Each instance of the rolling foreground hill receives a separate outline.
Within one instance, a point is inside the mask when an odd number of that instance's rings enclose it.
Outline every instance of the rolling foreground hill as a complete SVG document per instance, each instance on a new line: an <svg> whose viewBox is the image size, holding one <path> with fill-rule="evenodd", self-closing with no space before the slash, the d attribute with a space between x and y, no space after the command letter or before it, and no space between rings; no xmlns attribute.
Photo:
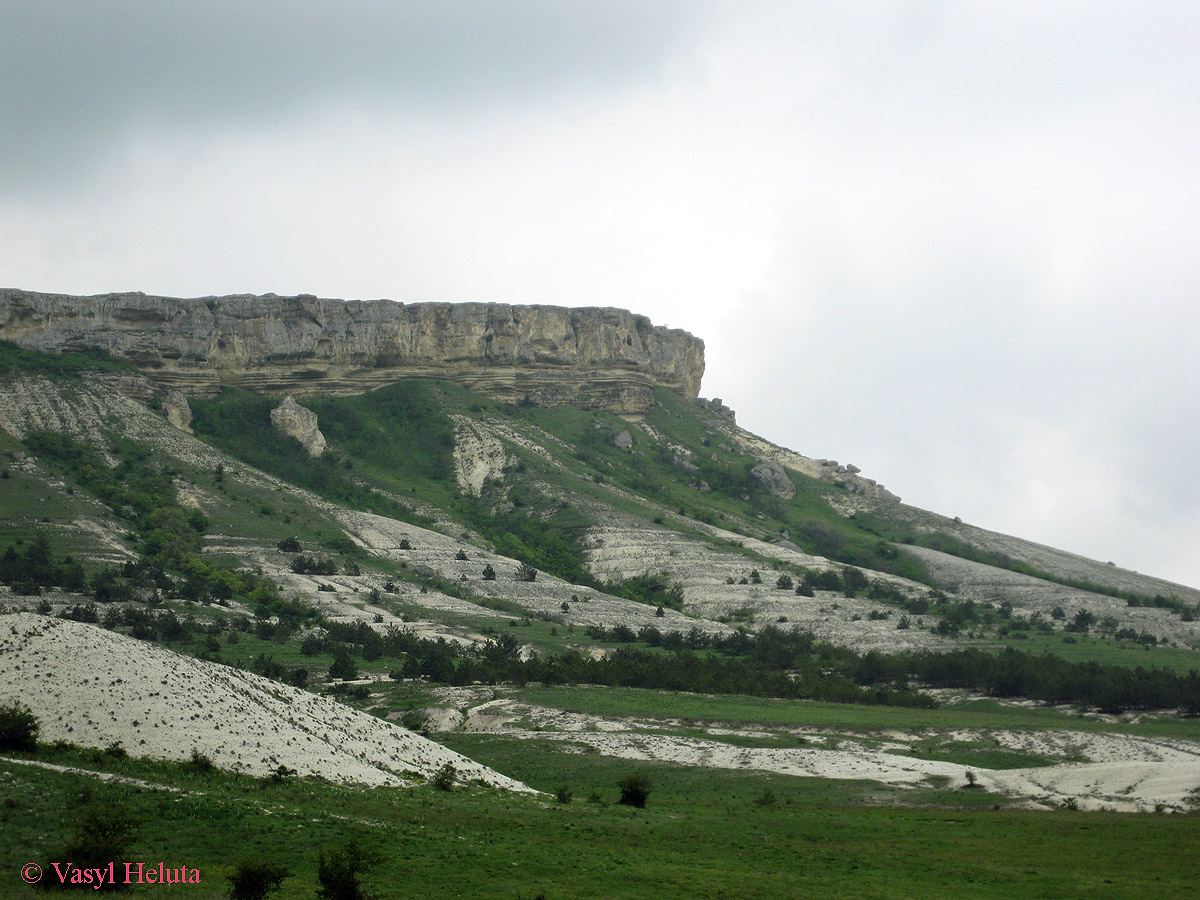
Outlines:
<svg viewBox="0 0 1200 900"><path fill-rule="evenodd" d="M1014 815L1031 810L1193 813L1200 799L1200 592L911 507L852 465L800 455L741 429L724 402L699 398L703 343L622 311L242 297L189 301L131 295L74 298L4 290L0 302L0 697L34 712L50 764L85 774L33 775L38 754L14 755L4 778L82 778L111 769L186 787L195 753L228 773L230 792L282 770L319 792L404 786L415 798L386 804L431 804L424 785L452 765L451 832L516 815L558 833L542 815L599 815L594 828L625 828L605 808L621 775L650 772L669 832L675 817L720 817L734 795L768 832L816 804L851 809L967 808ZM594 896L592 871L545 881L564 896ZM445 894L472 896L445 866L429 872ZM1079 891L1084 869L1069 863L1055 884ZM1165 830L1149 842L1169 853L1186 832ZM209 848L220 873L232 870L230 852ZM663 877L642 875L647 895L667 890ZM902 889L938 896L918 875ZM199 793L224 810L216 780ZM390 816L375 808L360 819L369 829ZM1119 878L1127 897L1151 887ZM1023 877L996 877L996 896Z"/></svg>

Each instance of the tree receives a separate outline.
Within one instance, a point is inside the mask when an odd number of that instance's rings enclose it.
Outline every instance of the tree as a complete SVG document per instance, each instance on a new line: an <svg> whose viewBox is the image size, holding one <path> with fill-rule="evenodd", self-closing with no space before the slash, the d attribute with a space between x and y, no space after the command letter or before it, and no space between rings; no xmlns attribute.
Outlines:
<svg viewBox="0 0 1200 900"><path fill-rule="evenodd" d="M233 873L229 876L231 900L262 900L279 888L282 880L291 876L291 872L280 864L264 860L258 857L245 857L238 862Z"/></svg>
<svg viewBox="0 0 1200 900"><path fill-rule="evenodd" d="M39 723L31 710L15 702L0 706L0 750L36 751Z"/></svg>
<svg viewBox="0 0 1200 900"><path fill-rule="evenodd" d="M496 577L496 573L493 567L488 563L483 570L482 574L483 580L493 581Z"/></svg>
<svg viewBox="0 0 1200 900"><path fill-rule="evenodd" d="M619 803L643 809L653 785L651 780L644 773L632 773L619 780L618 785L620 792Z"/></svg>
<svg viewBox="0 0 1200 900"><path fill-rule="evenodd" d="M328 854L323 850L319 851L317 876L319 884L317 895L324 900L368 900L368 895L363 889L359 880L360 873L371 866L375 861L374 855L369 853L353 835L346 844L330 850Z"/></svg>
<svg viewBox="0 0 1200 900"><path fill-rule="evenodd" d="M532 566L526 563L522 563L518 568L516 574L517 581L532 582L536 581L537 570Z"/></svg>
<svg viewBox="0 0 1200 900"><path fill-rule="evenodd" d="M329 677L344 680L352 680L357 678L359 673L349 650L344 647L338 647L334 652L334 659L329 670Z"/></svg>
<svg viewBox="0 0 1200 900"><path fill-rule="evenodd" d="M468 557L464 549L460 548L456 554L455 559L459 561L464 561L468 559Z"/></svg>
<svg viewBox="0 0 1200 900"><path fill-rule="evenodd" d="M793 588L794 584L793 580L789 574L781 574L777 580L776 585L778 589L785 590L790 590Z"/></svg>

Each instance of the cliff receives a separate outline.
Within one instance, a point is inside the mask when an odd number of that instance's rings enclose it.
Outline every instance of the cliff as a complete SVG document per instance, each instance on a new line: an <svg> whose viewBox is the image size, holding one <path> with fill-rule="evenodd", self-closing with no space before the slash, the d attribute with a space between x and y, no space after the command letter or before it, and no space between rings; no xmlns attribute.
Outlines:
<svg viewBox="0 0 1200 900"><path fill-rule="evenodd" d="M704 368L702 341L683 331L655 326L645 317L615 308L572 308L481 303L401 303L387 300L345 301L303 296L250 295L181 299L126 293L79 297L0 288L0 337L28 348L51 352L97 349L134 363L156 382L191 394L212 394L222 385L234 385L269 394L357 394L406 377L444 378L505 402L531 402L542 406L577 404L636 414L649 408L656 385L695 398Z"/></svg>

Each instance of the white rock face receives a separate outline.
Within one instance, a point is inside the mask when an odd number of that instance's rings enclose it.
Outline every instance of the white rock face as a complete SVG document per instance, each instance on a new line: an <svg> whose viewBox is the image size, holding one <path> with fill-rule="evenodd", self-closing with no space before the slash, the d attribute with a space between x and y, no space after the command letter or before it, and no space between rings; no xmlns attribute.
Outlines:
<svg viewBox="0 0 1200 900"><path fill-rule="evenodd" d="M41 740L66 740L86 746L103 747L118 741L132 755L184 760L196 749L222 767L264 776L283 764L303 775L317 775L333 781L385 785L411 784L404 772L431 776L449 762L463 779L479 778L500 788L526 791L528 787L408 730L335 701L243 671L186 657L147 643L86 624L22 613L0 616L0 702L21 702L39 719Z"/></svg>
<svg viewBox="0 0 1200 900"><path fill-rule="evenodd" d="M455 431L455 445L454 454L456 481L463 491L474 496L480 496L486 481L502 478L507 459L504 444L486 431L484 427L465 416L453 416Z"/></svg>
<svg viewBox="0 0 1200 900"><path fill-rule="evenodd" d="M272 425L278 430L298 440L305 448L311 457L320 457L326 448L326 441L319 429L316 413L298 404L291 395L287 395L279 406L270 412Z"/></svg>
<svg viewBox="0 0 1200 900"><path fill-rule="evenodd" d="M186 398L179 390L171 390L163 404L167 419L175 427L190 433L192 431L191 424L193 420L193 416Z"/></svg>
<svg viewBox="0 0 1200 900"><path fill-rule="evenodd" d="M687 397L697 396L704 367L703 342L684 331L655 326L645 317L615 308L572 308L481 303L399 303L387 300L353 301L267 295L177 299L130 293L78 297L0 288L0 337L33 349L53 352L92 347L136 363L154 381L194 393L213 394L224 383L278 396L290 393L357 394L409 377L430 377L449 380L508 403L531 402L541 406L582 405L635 415L653 407L654 387L667 387Z"/></svg>

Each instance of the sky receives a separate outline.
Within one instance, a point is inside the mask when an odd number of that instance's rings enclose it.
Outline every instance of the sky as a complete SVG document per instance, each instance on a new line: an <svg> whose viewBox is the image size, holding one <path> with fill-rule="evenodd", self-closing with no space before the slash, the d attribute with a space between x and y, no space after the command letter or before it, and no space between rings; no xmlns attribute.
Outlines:
<svg viewBox="0 0 1200 900"><path fill-rule="evenodd" d="M705 394L736 408L740 425L806 455L856 464L910 503L982 526L1200 587L1200 6L1192 2L1025 2L530 0L409 2L286 0L0 0L0 286L79 294L130 290L184 297L238 293L626 307L706 340Z"/></svg>

